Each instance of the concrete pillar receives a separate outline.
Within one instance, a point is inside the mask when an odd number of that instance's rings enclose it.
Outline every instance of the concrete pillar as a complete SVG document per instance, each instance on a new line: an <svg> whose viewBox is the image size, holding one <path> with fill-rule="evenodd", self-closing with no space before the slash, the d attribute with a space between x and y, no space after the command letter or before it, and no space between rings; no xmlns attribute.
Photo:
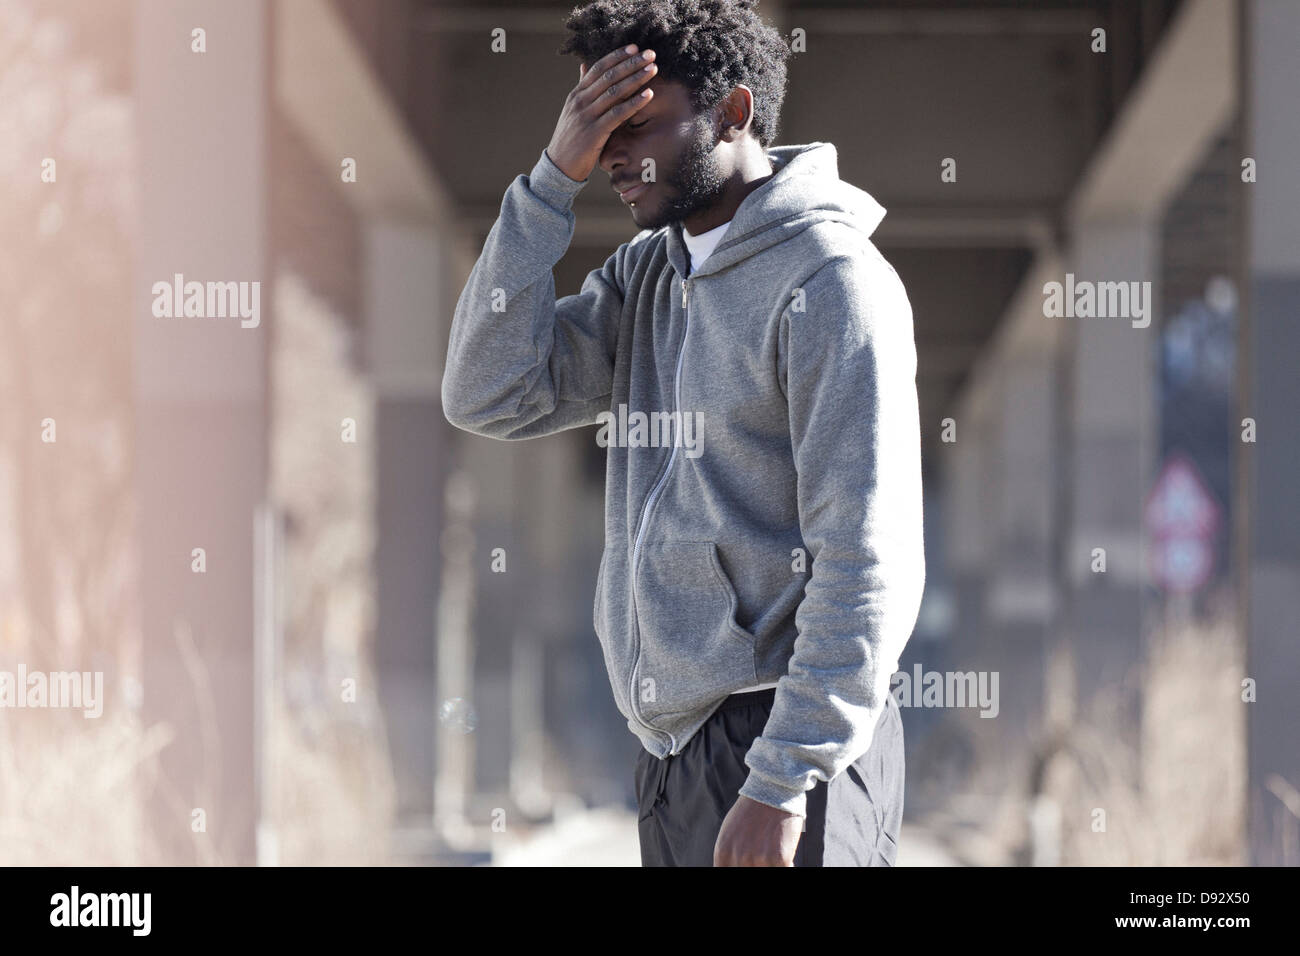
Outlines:
<svg viewBox="0 0 1300 956"><path fill-rule="evenodd" d="M1000 465L996 452L994 410L996 396L976 370L971 377L973 386L954 416L956 440L954 444L939 446L951 449L948 487L950 496L946 515L955 618L952 666L972 666L981 658L978 650L983 644L988 583L992 572L989 542L993 540L996 532L992 507L1000 477Z"/></svg>
<svg viewBox="0 0 1300 956"><path fill-rule="evenodd" d="M1007 310L995 338L973 368L959 418L958 444L950 477L950 551L956 571L959 610L949 668L998 674L998 712L996 722L972 718L966 724L1010 776L1029 771L1013 763L1040 734L1044 713L1044 687L1049 636L1057 606L1054 543L1057 532L1056 489L1059 472L1057 330L1044 319L1041 286L1061 265L1051 248L1041 249Z"/></svg>
<svg viewBox="0 0 1300 956"><path fill-rule="evenodd" d="M1149 217L1114 217L1077 223L1066 268L1078 282L1150 282L1150 326L1135 327L1130 317L1071 317L1044 320L1063 323L1072 386L1068 416L1073 432L1069 475L1070 499L1064 571L1071 594L1068 628L1076 671L1080 716L1084 719L1094 705L1113 718L1123 738L1135 749L1140 718L1138 678L1143 657L1145 554L1142 532L1142 505L1152 480L1158 449L1155 352L1158 330L1157 222ZM1093 571L1094 549L1105 549L1105 573Z"/></svg>
<svg viewBox="0 0 1300 956"><path fill-rule="evenodd" d="M1297 465L1300 461L1300 437L1294 426L1294 410L1300 407L1300 382L1294 369L1300 348L1300 229L1300 116L1293 101L1300 86L1300 65L1293 55L1300 43L1300 6L1285 0L1250 0L1242 5L1244 94L1246 154L1258 161L1258 183L1240 185L1246 194L1247 250L1239 372L1242 383L1239 421L1249 416L1259 425L1256 444L1239 444L1239 507L1245 523L1240 549L1245 572L1240 578L1247 621L1247 676L1255 681L1256 700L1248 705L1249 841L1251 862L1257 865L1297 865L1300 861L1300 748L1295 741L1300 722L1300 657L1296 650L1296 595L1300 593L1300 510L1296 506Z"/></svg>
<svg viewBox="0 0 1300 956"><path fill-rule="evenodd" d="M435 620L442 566L439 548L448 435L439 397L444 333L434 307L448 296L444 254L430 225L373 218L363 224L364 260L364 318L367 334L367 366L376 393L377 481L375 566L377 585L376 666L397 790L399 825L428 826L432 820L437 701L435 690Z"/></svg>
<svg viewBox="0 0 1300 956"><path fill-rule="evenodd" d="M140 235L134 315L137 478L145 713L148 721L166 723L174 737L160 755L162 775L149 820L165 864L255 862L255 745L253 737L254 514L265 493L267 471L266 360L271 298L267 257L266 141L268 52L267 10L258 0L137 2L134 7L134 63L140 167ZM177 273L187 282L259 283L260 315L257 327L242 327L241 317L157 317L153 283L171 283ZM205 30L206 52L194 52L192 30ZM197 548L205 550L206 571L191 570ZM206 829L195 832L198 809Z"/></svg>
<svg viewBox="0 0 1300 956"><path fill-rule="evenodd" d="M991 564L987 611L988 625L996 640L981 668L999 672L1001 702L999 716L1002 726L1031 740L1039 731L1042 718L1047 628L1052 613L1054 597L1051 562L1053 471L1053 404L1055 397L1053 370L1049 354L1022 352L1005 357L1000 364L998 431L995 437L996 453L1003 467L996 498L997 529L990 545Z"/></svg>
<svg viewBox="0 0 1300 956"><path fill-rule="evenodd" d="M504 803L509 787L514 713L511 701L516 644L541 641L530 599L530 589L540 570L528 544L528 527L551 502L538 505L521 502L520 497L536 502L534 480L540 447L556 440L552 437L509 443L464 434L460 439L465 449L464 468L480 482L482 504L474 519L478 542L472 556L476 573L474 625L468 636L473 646L473 695L483 717L472 742L474 749L473 777L464 780L468 814L484 819L483 810ZM493 571L493 553L500 548L505 561L505 571Z"/></svg>

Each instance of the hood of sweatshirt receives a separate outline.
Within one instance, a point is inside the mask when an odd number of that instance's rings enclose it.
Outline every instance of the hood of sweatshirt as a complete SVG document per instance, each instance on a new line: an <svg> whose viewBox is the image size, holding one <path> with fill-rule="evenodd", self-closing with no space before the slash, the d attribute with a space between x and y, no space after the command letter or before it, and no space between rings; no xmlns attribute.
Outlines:
<svg viewBox="0 0 1300 956"><path fill-rule="evenodd" d="M700 277L719 272L763 250L783 242L819 222L836 221L845 223L870 238L887 212L869 193L839 179L837 150L832 143L815 142L810 144L773 147L765 151L774 168L774 176L744 198L720 244L690 277ZM678 222L668 228L668 258L680 275L688 274L689 252L681 235L682 227Z"/></svg>

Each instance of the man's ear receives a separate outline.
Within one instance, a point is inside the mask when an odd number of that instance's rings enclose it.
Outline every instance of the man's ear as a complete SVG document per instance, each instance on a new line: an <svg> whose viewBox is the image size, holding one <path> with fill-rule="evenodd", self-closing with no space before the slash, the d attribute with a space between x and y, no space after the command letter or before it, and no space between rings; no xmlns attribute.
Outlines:
<svg viewBox="0 0 1300 956"><path fill-rule="evenodd" d="M721 129L721 136L725 141L732 142L738 141L750 127L753 117L752 91L746 86L738 85L722 100Z"/></svg>

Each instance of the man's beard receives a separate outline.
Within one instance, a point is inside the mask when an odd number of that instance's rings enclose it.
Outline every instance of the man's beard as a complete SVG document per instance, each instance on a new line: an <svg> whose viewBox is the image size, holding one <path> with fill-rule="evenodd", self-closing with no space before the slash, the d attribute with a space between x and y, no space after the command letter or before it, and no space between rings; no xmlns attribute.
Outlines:
<svg viewBox="0 0 1300 956"><path fill-rule="evenodd" d="M705 121L698 125L698 134L688 142L674 168L665 176L664 191L668 197L652 214L650 220L639 223L643 229L656 230L666 225L682 222L687 216L711 206L719 200L725 191L727 179L720 169L713 154L712 126Z"/></svg>

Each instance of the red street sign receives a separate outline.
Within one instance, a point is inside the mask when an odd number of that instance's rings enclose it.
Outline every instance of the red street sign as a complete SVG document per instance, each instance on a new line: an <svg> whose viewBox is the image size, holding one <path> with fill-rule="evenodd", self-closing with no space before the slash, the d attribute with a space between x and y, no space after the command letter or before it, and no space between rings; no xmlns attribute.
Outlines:
<svg viewBox="0 0 1300 956"><path fill-rule="evenodd" d="M1202 587L1212 574L1214 562L1212 542L1221 520L1221 509L1207 488L1193 462L1180 452L1168 458L1145 504L1144 521L1147 534L1153 541L1150 553L1150 569L1165 590L1191 593Z"/></svg>
<svg viewBox="0 0 1300 956"><path fill-rule="evenodd" d="M1170 536L1208 538L1214 537L1221 519L1221 509L1202 479L1193 462L1181 453L1174 453L1167 460L1145 504L1144 515L1147 534L1152 537L1165 537Z"/></svg>

